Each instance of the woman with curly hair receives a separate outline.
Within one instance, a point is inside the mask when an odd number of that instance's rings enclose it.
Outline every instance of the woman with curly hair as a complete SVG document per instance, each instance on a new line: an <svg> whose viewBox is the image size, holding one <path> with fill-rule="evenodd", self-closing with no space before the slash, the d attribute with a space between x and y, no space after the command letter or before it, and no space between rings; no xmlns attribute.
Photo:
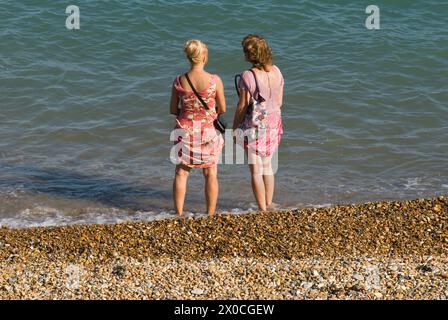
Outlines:
<svg viewBox="0 0 448 320"><path fill-rule="evenodd" d="M239 102L234 118L233 128L238 141L244 146L247 152L251 176L252 187L259 209L265 211L272 206L273 200L275 180L272 159L273 154L277 151L283 132L282 126L281 109L283 98L284 79L280 70L273 62L272 49L263 37L256 35L248 35L241 41L246 60L253 65L250 69L242 73L238 84L239 94Z"/></svg>

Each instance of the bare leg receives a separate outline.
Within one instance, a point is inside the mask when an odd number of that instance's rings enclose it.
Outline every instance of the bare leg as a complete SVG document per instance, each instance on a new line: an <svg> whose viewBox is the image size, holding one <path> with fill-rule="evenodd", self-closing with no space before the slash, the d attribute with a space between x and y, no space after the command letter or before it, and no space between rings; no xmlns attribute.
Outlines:
<svg viewBox="0 0 448 320"><path fill-rule="evenodd" d="M251 173L251 180L253 192L260 211L266 211L267 207L266 206L266 192L264 183L263 178L263 165L260 157L250 152L249 151L248 157L249 161L249 165Z"/></svg>
<svg viewBox="0 0 448 320"><path fill-rule="evenodd" d="M217 165L209 168L203 168L203 172L205 180L205 194L206 200L207 214L212 215L215 213L217 204L219 189L218 179L217 174Z"/></svg>
<svg viewBox="0 0 448 320"><path fill-rule="evenodd" d="M271 161L272 157L264 157L263 159L262 157L263 167L263 179L265 188L266 206L269 207L272 205L273 201L275 183L275 179L272 168L272 164Z"/></svg>
<svg viewBox="0 0 448 320"><path fill-rule="evenodd" d="M187 188L187 184L189 173L191 169L184 165L181 164L176 166L175 176L173 184L173 197L175 210L177 215L182 215Z"/></svg>

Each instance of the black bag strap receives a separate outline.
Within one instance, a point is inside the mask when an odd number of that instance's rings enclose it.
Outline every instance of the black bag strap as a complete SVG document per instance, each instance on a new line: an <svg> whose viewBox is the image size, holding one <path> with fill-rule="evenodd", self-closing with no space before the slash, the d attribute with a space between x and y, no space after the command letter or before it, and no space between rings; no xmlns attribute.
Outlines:
<svg viewBox="0 0 448 320"><path fill-rule="evenodd" d="M260 94L258 80L255 73L252 69L247 70L249 71L253 74L255 81L256 86L253 97L249 90L249 94L254 98L257 97L257 100L261 100L264 101L264 99ZM236 75L235 78L235 86L238 96L240 95L239 89L238 86L238 78L239 78L243 81L247 88L249 88L248 87L241 75Z"/></svg>
<svg viewBox="0 0 448 320"><path fill-rule="evenodd" d="M255 72L251 69L248 70L253 74L255 81L256 87L254 93L254 95L258 95L259 97L260 93L259 90L259 86L257 78Z"/></svg>
<svg viewBox="0 0 448 320"><path fill-rule="evenodd" d="M239 82L238 79L242 79L241 75L240 74L236 74L234 79L235 87L238 97L240 96L240 93L238 83Z"/></svg>
<svg viewBox="0 0 448 320"><path fill-rule="evenodd" d="M197 91L193 85L188 75L188 73L185 73L185 76L192 90L196 96L200 101L204 107L208 110L210 109L209 107L202 98Z"/></svg>

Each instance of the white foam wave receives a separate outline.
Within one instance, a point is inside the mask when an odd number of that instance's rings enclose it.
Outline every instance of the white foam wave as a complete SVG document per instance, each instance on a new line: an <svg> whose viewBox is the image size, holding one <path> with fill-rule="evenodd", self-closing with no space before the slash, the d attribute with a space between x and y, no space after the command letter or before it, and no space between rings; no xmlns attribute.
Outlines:
<svg viewBox="0 0 448 320"><path fill-rule="evenodd" d="M421 179L417 177L415 178L408 178L406 183L404 185L405 188L409 190L410 189L415 189L417 187L421 184Z"/></svg>

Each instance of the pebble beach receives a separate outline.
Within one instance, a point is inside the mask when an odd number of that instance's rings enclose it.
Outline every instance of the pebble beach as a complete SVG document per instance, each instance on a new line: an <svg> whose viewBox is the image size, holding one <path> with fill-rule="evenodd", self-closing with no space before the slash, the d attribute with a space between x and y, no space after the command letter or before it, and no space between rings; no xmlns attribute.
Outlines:
<svg viewBox="0 0 448 320"><path fill-rule="evenodd" d="M136 222L111 225L77 225L18 229L0 228L0 299L448 299L448 196L401 201L373 202L351 205L337 205L326 208L308 208L297 210L236 215L222 214L211 217L174 219L146 222Z"/></svg>

